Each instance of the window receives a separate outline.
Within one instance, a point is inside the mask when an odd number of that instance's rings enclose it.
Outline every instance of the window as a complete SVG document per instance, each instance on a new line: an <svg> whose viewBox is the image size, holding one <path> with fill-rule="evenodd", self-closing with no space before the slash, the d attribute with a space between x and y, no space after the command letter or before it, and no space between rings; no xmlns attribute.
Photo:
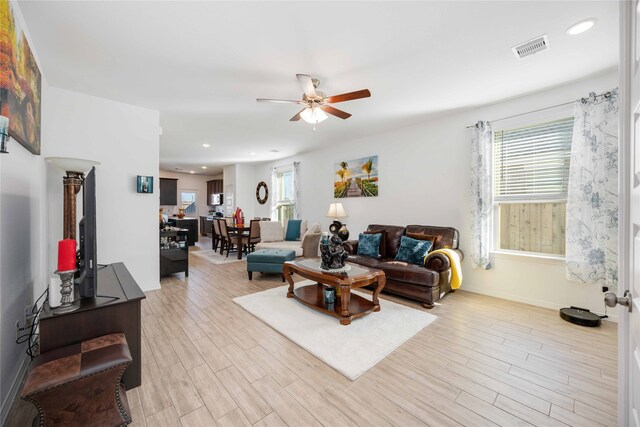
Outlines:
<svg viewBox="0 0 640 427"><path fill-rule="evenodd" d="M494 131L494 165L493 165L496 238L497 249L548 254L565 256L565 220L567 191L574 117L570 117L543 123L512 129Z"/></svg>
<svg viewBox="0 0 640 427"><path fill-rule="evenodd" d="M185 214L195 214L197 209L196 200L197 200L195 191L181 191L180 194L181 208L185 208L184 209Z"/></svg>
<svg viewBox="0 0 640 427"><path fill-rule="evenodd" d="M274 173L275 187L275 209L272 215L272 220L276 220L280 222L284 225L288 220L294 218L295 205L294 180L293 165L291 165L275 169Z"/></svg>

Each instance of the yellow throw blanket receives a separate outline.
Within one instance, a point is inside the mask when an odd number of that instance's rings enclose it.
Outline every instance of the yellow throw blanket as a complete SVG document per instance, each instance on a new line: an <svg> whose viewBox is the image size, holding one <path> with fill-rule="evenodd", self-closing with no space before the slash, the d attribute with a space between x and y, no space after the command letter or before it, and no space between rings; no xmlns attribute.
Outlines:
<svg viewBox="0 0 640 427"><path fill-rule="evenodd" d="M459 253L452 249L440 249L431 251L428 255L435 253L441 253L448 257L451 265L451 289L459 289L461 285L463 277L462 276L461 262Z"/></svg>

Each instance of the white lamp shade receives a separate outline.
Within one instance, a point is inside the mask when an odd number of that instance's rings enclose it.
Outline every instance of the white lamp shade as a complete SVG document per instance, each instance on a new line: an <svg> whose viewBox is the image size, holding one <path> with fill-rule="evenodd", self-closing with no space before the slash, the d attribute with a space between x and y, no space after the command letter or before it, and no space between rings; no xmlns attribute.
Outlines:
<svg viewBox="0 0 640 427"><path fill-rule="evenodd" d="M341 218L346 217L348 216L346 212L343 207L342 203L331 203L328 211L326 215L327 217L336 218Z"/></svg>
<svg viewBox="0 0 640 427"><path fill-rule="evenodd" d="M308 123L313 124L319 123L327 119L328 117L322 109L316 107L312 108L307 108L300 113L301 118Z"/></svg>
<svg viewBox="0 0 640 427"><path fill-rule="evenodd" d="M63 171L76 172L88 172L93 166L101 164L99 162L90 160L74 158L60 157L47 157L46 160L51 162L58 168Z"/></svg>

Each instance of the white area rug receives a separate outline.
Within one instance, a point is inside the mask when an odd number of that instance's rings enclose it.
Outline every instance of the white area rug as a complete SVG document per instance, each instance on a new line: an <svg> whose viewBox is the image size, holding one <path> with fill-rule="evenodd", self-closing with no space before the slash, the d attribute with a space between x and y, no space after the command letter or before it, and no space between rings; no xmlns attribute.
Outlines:
<svg viewBox="0 0 640 427"><path fill-rule="evenodd" d="M371 313L361 318L353 320L350 325L344 326L339 323L339 319L319 312L307 307L295 299L286 297L288 286L282 286L265 291L235 298L234 302L351 380L356 379L437 318L437 316L386 300L380 299L381 311ZM296 287L312 283L310 280L296 283Z"/></svg>
<svg viewBox="0 0 640 427"><path fill-rule="evenodd" d="M211 250L204 250L190 251L189 254L193 255L206 260L215 264L226 264L241 261L244 259L240 260L237 259L237 254L234 252L230 253L229 257L226 257L226 252L225 255L221 255L217 252L210 249Z"/></svg>

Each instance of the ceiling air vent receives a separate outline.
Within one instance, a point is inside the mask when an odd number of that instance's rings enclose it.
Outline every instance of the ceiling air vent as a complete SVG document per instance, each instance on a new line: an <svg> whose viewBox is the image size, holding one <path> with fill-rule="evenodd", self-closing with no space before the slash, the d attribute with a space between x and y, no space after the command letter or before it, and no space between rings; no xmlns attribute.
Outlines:
<svg viewBox="0 0 640 427"><path fill-rule="evenodd" d="M549 49L549 43L547 34L540 36L526 42L513 47L512 50L516 57L519 59L532 55L541 51Z"/></svg>

